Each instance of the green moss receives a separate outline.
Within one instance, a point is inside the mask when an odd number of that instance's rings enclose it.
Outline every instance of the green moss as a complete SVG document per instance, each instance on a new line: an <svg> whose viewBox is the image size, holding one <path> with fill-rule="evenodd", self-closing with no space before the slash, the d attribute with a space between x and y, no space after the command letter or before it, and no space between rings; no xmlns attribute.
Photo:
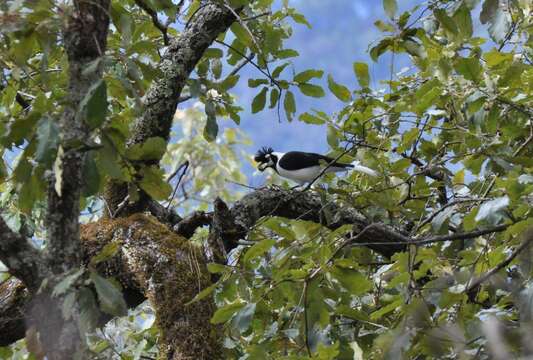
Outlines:
<svg viewBox="0 0 533 360"><path fill-rule="evenodd" d="M133 278L136 284L150 301L157 313L157 324L161 332L160 357L166 359L218 359L223 356L219 341L220 337L219 329L211 325L209 321L215 309L212 300L208 299L185 306L196 294L211 284L210 278L202 249L174 233L166 226L153 217L145 214L135 214L128 217L114 220L105 219L93 224L82 226L82 237L85 243L93 245L92 257L109 241L121 241L122 249L113 261L105 263L108 267L112 262L114 272L120 269L130 282Z"/></svg>

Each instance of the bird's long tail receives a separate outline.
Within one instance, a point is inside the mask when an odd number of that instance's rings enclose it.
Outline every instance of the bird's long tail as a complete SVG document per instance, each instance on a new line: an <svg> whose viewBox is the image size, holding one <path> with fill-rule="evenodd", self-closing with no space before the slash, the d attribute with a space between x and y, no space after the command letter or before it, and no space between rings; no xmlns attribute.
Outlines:
<svg viewBox="0 0 533 360"><path fill-rule="evenodd" d="M365 166L361 165L360 162L356 160L350 164L350 168L354 170L355 171L361 172L373 177L377 177L378 175L378 173L374 170Z"/></svg>

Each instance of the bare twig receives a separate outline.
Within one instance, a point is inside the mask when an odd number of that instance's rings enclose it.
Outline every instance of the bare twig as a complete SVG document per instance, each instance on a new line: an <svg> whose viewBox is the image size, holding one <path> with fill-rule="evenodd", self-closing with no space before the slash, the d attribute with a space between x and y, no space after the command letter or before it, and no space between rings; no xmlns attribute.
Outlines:
<svg viewBox="0 0 533 360"><path fill-rule="evenodd" d="M303 293L303 298L304 320L304 339L307 352L309 357L312 357L312 355L309 343L309 338L308 331L309 333L308 324L308 303L307 299L308 295L308 283L309 279L304 282Z"/></svg>
<svg viewBox="0 0 533 360"><path fill-rule="evenodd" d="M166 208L170 208L170 207L179 187L180 184L188 169L189 165L189 161L188 160L181 164L178 168L171 176L168 180L169 181L181 170L179 169L183 169L181 174L175 186L174 190Z"/></svg>
<svg viewBox="0 0 533 360"><path fill-rule="evenodd" d="M242 18L242 21L249 21L257 19L262 17L271 15L272 13L269 11L262 13L249 17L246 18Z"/></svg>
<svg viewBox="0 0 533 360"><path fill-rule="evenodd" d="M470 292L475 289L480 285L487 280L492 276L501 270L506 267L523 251L533 242L533 226L524 232L524 240L508 257L493 268L479 277L475 279L471 279L465 289L466 293Z"/></svg>
<svg viewBox="0 0 533 360"><path fill-rule="evenodd" d="M414 229L413 233L415 233L424 226L429 223L432 222L435 217L446 209L452 206L464 203L475 202L483 202L488 200L490 199L481 198L477 199L461 199L455 200L444 205L432 213L424 220Z"/></svg>
<svg viewBox="0 0 533 360"><path fill-rule="evenodd" d="M158 16L156 11L152 9L149 5L144 2L144 0L135 0L135 3L149 15L152 19L154 26L160 30L163 36L163 38L164 44L168 46L170 42L170 40L168 36L168 28L164 24L159 21Z"/></svg>

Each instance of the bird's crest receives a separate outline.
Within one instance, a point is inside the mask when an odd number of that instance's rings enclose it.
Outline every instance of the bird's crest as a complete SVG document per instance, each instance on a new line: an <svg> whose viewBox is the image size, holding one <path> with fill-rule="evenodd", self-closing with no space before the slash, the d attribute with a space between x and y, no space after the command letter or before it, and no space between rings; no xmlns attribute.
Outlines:
<svg viewBox="0 0 533 360"><path fill-rule="evenodd" d="M273 148L269 147L261 147L263 148L259 149L254 158L255 161L261 163L269 162L266 156L267 155L273 153Z"/></svg>

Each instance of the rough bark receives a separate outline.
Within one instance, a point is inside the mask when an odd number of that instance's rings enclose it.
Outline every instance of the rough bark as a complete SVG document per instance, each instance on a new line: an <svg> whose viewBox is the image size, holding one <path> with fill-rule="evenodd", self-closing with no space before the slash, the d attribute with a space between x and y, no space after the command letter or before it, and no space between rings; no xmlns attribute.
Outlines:
<svg viewBox="0 0 533 360"><path fill-rule="evenodd" d="M176 39L172 39L169 46L162 57L158 65L162 77L153 82L143 99L144 111L141 117L136 120L128 144L131 145L145 142L150 137L161 137L168 141L173 119L181 93L186 84L188 78L205 51L221 33L227 30L230 25L236 20L232 12L219 2L207 1L199 9L188 23L184 30ZM109 207L113 213L127 195L127 183L110 183L107 188L105 197ZM145 194L139 202L124 209L121 215L126 215L144 210L149 202Z"/></svg>
<svg viewBox="0 0 533 360"><path fill-rule="evenodd" d="M202 250L184 238L178 235L149 215L136 214L130 217L113 220L103 219L95 223L83 225L81 231L83 263L87 265L94 256L98 254L105 245L111 242L120 242L120 250L110 259L97 265L97 270L102 276L115 278L122 286L125 299L129 307L136 306L148 298L157 313L157 325L161 332L160 351L160 358L172 360L199 359L219 359L222 355L219 329L210 324L209 320L213 314L214 306L212 300L207 299L185 306L196 294L211 284ZM23 337L28 324L28 313L26 307L37 300L30 298L30 294L19 280L12 278L0 286L0 346L5 346ZM56 308L44 299L39 297L38 301L46 302L53 312ZM101 317L98 325L103 325L110 317Z"/></svg>
<svg viewBox="0 0 533 360"><path fill-rule="evenodd" d="M53 286L58 283L67 272L77 268L81 265L81 248L79 238L80 189L82 188L82 165L84 153L79 146L88 138L90 130L79 111L79 106L91 87L102 77L102 67L90 72L84 72L88 65L99 57L104 55L109 24L109 0L96 0L91 2L75 0L68 14L63 31L64 45L68 57L69 69L69 82L65 107L59 123L62 141L57 161L61 163L61 171L56 171L53 177L49 180L46 221L47 235L47 245L44 254L46 273L39 275L47 280L47 286L41 286L38 294L34 294L31 304L30 315L39 333L39 337L48 359L70 359L82 353L84 346L83 336L79 331L80 312L75 310L69 320L65 319L61 310L64 298L52 295Z"/></svg>
<svg viewBox="0 0 533 360"><path fill-rule="evenodd" d="M0 346L6 346L24 337L26 328L24 321L26 315L25 312L26 305L29 299L29 292L21 281L14 277L11 278L0 284Z"/></svg>
<svg viewBox="0 0 533 360"><path fill-rule="evenodd" d="M220 241L212 240L213 245L223 243L225 250L229 251L237 245L237 240L244 238L249 230L256 224L261 217L268 216L279 216L291 219L301 219L323 224L331 229L335 229L347 224L353 225L353 233L357 234L371 223L356 210L344 204L339 205L334 202L322 204L319 195L310 191L303 192L287 190L276 187L270 187L257 190L245 196L234 204L231 210L219 200L215 203L211 235ZM405 240L400 231L382 225L374 227L368 231L356 241L363 243L374 242L369 248L387 257L391 256L395 253L404 250L405 246L391 243Z"/></svg>
<svg viewBox="0 0 533 360"><path fill-rule="evenodd" d="M211 284L202 250L184 238L176 234L152 217L147 215L136 214L129 217L115 220L105 220L84 226L82 238L87 247L86 255L88 260L104 245L112 241L120 242L121 250L110 260L99 266L99 273L116 277L128 294L139 292L149 299L157 314L157 325L161 332L160 347L160 358L172 360L199 359L221 359L220 331L209 322L214 310L213 300L207 299L186 305L199 292Z"/></svg>
<svg viewBox="0 0 533 360"><path fill-rule="evenodd" d="M42 261L39 251L33 247L25 237L12 231L0 216L0 232L1 236L0 247L0 259L8 268L10 273L23 281L28 288L35 289L39 286L41 273Z"/></svg>
<svg viewBox="0 0 533 360"><path fill-rule="evenodd" d="M82 227L82 262L86 264L110 241L120 241L121 250L112 259L98 265L98 271L104 276L115 277L122 285L125 298L129 306L136 306L146 298L150 299L157 313L159 327L162 332L161 352L168 359L216 359L221 356L216 330L209 322L213 309L212 303L208 300L185 306L198 292L210 284L209 275L205 268L205 260L200 250L191 245L183 236L191 236L197 227L211 225L209 239L214 260L223 262L225 253L233 248L264 216L280 216L292 219L300 219L321 223L333 229L348 224L353 225L353 236L345 241L364 244L380 254L389 257L405 248L405 242L410 240L402 232L379 223L371 224L356 210L345 204L328 203L324 207L318 195L312 192L290 191L274 187L256 190L243 197L230 208L220 200L216 200L213 214L197 212L185 218L171 230L153 217L139 214L130 217L113 220L104 219ZM4 345L23 336L25 325L20 314L24 314L29 294L17 280L13 279L0 286L0 339L4 340L0 345ZM454 235L457 238L473 238L491 231L501 231L504 227ZM441 241L448 237L438 236L425 240L419 240L413 244L424 244L428 241ZM202 357L195 357L199 353Z"/></svg>

